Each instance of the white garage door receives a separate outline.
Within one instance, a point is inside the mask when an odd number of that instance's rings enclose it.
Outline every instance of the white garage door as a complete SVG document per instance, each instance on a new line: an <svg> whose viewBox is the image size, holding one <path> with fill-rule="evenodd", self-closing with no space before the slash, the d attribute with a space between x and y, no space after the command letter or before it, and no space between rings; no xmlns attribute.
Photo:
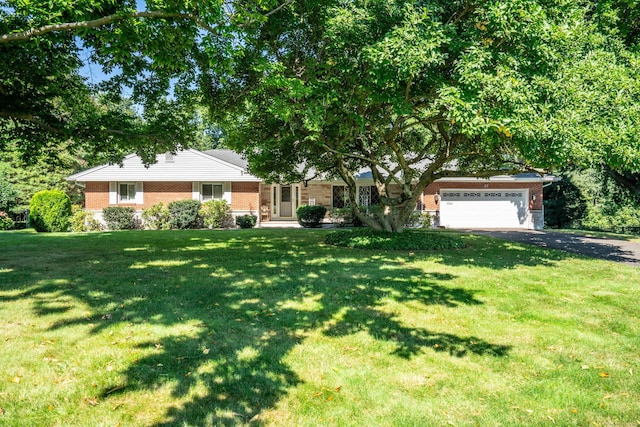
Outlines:
<svg viewBox="0 0 640 427"><path fill-rule="evenodd" d="M534 228L528 205L528 190L510 190L505 191L487 190L441 190L440 225L451 228Z"/></svg>

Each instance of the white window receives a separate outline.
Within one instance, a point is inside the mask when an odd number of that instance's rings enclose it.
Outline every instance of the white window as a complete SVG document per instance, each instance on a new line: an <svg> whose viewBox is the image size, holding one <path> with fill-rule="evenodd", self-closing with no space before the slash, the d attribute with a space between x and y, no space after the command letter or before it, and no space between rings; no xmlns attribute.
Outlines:
<svg viewBox="0 0 640 427"><path fill-rule="evenodd" d="M202 201L217 200L223 199L223 195L224 193L223 188L223 184L203 183L201 190L201 195Z"/></svg>
<svg viewBox="0 0 640 427"><path fill-rule="evenodd" d="M118 202L136 202L136 183L119 183L118 190Z"/></svg>

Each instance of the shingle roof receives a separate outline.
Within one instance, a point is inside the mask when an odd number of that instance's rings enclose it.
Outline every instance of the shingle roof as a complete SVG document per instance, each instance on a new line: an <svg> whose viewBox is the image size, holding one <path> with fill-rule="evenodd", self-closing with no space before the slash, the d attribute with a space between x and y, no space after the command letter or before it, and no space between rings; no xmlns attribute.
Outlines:
<svg viewBox="0 0 640 427"><path fill-rule="evenodd" d="M214 149L210 150L204 151L204 153L217 158L226 162L242 168L246 170L248 169L248 161L239 154L234 151L227 149Z"/></svg>

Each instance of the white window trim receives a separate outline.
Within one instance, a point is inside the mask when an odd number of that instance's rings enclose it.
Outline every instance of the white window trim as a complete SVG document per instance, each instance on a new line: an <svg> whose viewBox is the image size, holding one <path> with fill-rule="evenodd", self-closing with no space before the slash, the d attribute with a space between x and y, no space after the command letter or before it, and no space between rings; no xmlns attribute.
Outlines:
<svg viewBox="0 0 640 427"><path fill-rule="evenodd" d="M119 182L109 182L109 205L126 204L136 204L140 205L144 203L143 182L127 181L123 181ZM135 189L135 195L133 199L121 200L120 197L120 185L133 185Z"/></svg>
<svg viewBox="0 0 640 427"><path fill-rule="evenodd" d="M232 195L231 192L231 182L210 181L205 181L201 182L192 182L192 199L197 200L201 202L205 202L202 191L203 185L222 185L222 198L218 200L225 200L229 204L231 204ZM216 200L215 198L210 200Z"/></svg>

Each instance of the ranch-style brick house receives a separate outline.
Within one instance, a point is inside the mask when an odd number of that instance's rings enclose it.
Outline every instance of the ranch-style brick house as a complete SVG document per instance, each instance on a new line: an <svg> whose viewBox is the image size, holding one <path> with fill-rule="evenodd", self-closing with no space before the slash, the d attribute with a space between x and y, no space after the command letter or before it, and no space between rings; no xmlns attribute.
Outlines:
<svg viewBox="0 0 640 427"><path fill-rule="evenodd" d="M345 207L345 183L337 180L313 179L298 183L268 184L248 171L246 160L233 151L221 149L203 151L187 149L174 154L169 153L158 155L156 163L146 168L137 154L124 157L121 165L101 165L70 176L66 179L84 188L85 209L100 219L103 207L122 206L134 207L138 213L160 202L167 203L178 200L193 199L203 202L214 199L223 199L230 205L234 216L254 213L263 226L270 222L295 220L296 208L301 205L322 205L329 209ZM543 186L553 181L553 177L528 174L496 176L489 178L445 178L437 180L426 188L415 210L431 213L437 225L449 228L507 228L540 229L544 226L543 197ZM357 175L359 202L364 205L374 205L378 196L370 172Z"/></svg>

